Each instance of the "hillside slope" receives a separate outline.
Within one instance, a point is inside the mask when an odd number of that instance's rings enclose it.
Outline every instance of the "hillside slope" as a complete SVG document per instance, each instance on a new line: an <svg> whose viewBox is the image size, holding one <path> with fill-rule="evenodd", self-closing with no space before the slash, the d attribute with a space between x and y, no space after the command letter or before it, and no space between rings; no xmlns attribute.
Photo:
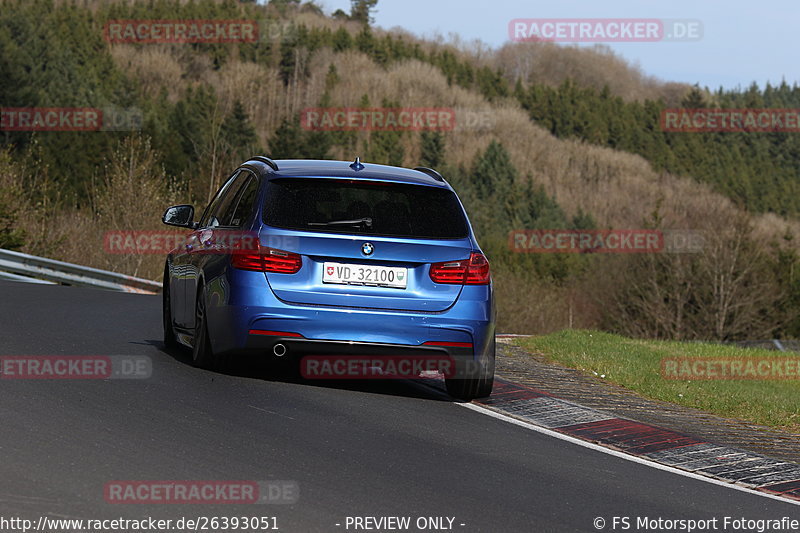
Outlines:
<svg viewBox="0 0 800 533"><path fill-rule="evenodd" d="M115 132L5 132L3 141L9 152L0 158L0 214L9 222L0 239L34 253L157 278L163 265L159 255L112 255L103 249L103 234L111 229L158 230L161 211L169 202L204 204L225 176L242 160L259 151L275 158L321 157L415 166L422 161L440 168L461 194L493 266L500 308L500 331L543 332L565 327L603 327L635 335L680 338L723 338L800 334L795 314L800 292L795 278L797 221L772 214L753 215L711 184L671 173L645 158L542 126L557 119L555 106L543 120L531 120L531 110L523 107L533 88L606 90L606 99L627 106L676 105L691 89L651 79L604 49L584 50L546 45L512 45L490 52L417 39L405 33L370 29L354 21L323 16L314 5L276 1L265 7L226 0L131 2L102 1L2 0L0 19L0 81L9 107L114 105L142 111L142 130ZM515 254L506 247L510 229L543 228L691 229L705 234L707 247L701 254L660 254L656 257L591 257ZM258 19L264 32L258 43L218 44L110 44L103 39L103 26L108 19ZM411 131L317 132L300 128L300 112L309 107L442 107L455 109L458 127L434 134ZM728 275L723 294L715 282ZM624 128L642 131L634 120ZM26 235L10 235L18 225Z"/></svg>

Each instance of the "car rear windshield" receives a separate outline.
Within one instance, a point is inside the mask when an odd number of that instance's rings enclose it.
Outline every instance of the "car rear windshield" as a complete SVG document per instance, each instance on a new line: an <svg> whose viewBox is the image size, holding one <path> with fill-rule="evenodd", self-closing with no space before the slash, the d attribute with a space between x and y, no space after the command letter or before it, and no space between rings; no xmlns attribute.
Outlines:
<svg viewBox="0 0 800 533"><path fill-rule="evenodd" d="M455 239L468 237L468 225L455 193L445 188L395 183L344 179L280 178L269 182L263 222L271 226L290 229L378 236L392 236L439 239Z"/></svg>

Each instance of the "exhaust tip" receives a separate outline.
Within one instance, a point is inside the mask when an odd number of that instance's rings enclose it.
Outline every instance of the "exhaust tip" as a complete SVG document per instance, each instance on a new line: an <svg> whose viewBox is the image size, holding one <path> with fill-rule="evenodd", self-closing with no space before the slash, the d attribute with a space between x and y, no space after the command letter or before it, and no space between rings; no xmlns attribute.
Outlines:
<svg viewBox="0 0 800 533"><path fill-rule="evenodd" d="M285 345L278 343L273 346L273 354L278 357L281 357L285 355L287 351L287 349Z"/></svg>

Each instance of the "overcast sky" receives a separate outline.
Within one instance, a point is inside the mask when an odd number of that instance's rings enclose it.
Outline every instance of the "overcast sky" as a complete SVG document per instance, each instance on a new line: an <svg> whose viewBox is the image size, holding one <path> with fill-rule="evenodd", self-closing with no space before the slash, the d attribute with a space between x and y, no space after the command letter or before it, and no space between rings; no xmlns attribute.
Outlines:
<svg viewBox="0 0 800 533"><path fill-rule="evenodd" d="M645 73L656 76L662 80L695 83L715 89L721 85L726 88L745 87L755 80L761 87L768 81L776 85L783 79L790 83L800 80L800 0L546 0L379 0L375 15L376 25L386 28L399 26L424 37L456 33L466 40L479 39L493 47L498 47L509 41L508 24L511 19L590 19L602 18L695 19L702 22L703 38L692 42L624 42L607 44L628 61L639 64ZM328 14L339 8L349 13L350 0L318 0Z"/></svg>

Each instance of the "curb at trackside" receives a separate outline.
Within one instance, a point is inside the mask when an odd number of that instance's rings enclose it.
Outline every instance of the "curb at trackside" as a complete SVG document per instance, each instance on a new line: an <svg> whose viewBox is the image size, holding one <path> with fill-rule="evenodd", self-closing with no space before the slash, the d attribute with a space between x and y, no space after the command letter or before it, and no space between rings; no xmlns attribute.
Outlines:
<svg viewBox="0 0 800 533"><path fill-rule="evenodd" d="M466 407L485 409L530 424L550 433L555 433L598 445L641 460L684 472L736 488L755 491L800 504L800 464L774 459L752 452L716 444L679 432L623 418L556 397L527 386L496 378L492 395L486 399L474 401Z"/></svg>

